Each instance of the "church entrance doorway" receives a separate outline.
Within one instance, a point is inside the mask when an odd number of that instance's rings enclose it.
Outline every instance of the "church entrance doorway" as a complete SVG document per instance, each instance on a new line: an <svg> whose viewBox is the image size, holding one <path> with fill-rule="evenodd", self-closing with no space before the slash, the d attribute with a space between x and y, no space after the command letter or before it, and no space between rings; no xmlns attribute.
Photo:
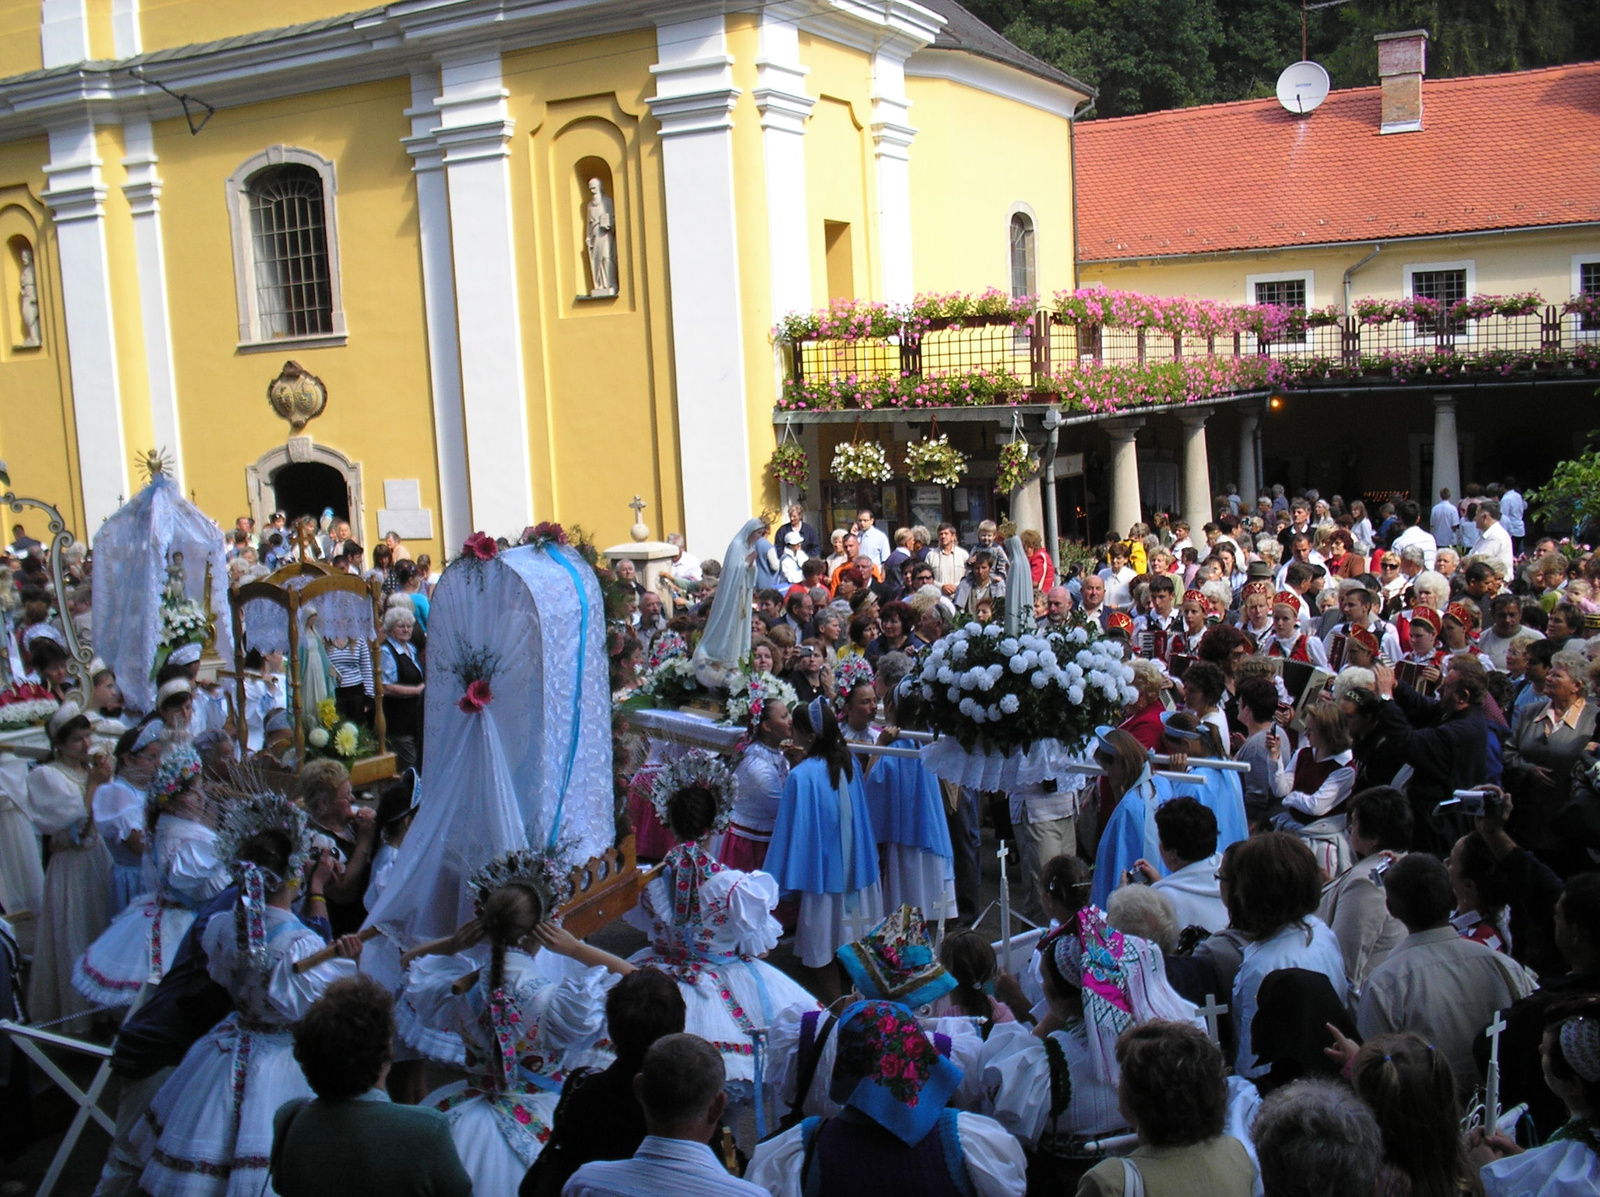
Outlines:
<svg viewBox="0 0 1600 1197"><path fill-rule="evenodd" d="M329 465L313 461L287 464L277 470L271 478L276 510L285 512L291 525L298 516L308 515L319 520L324 510L330 509L337 518L349 520L349 498L346 480L342 472Z"/></svg>

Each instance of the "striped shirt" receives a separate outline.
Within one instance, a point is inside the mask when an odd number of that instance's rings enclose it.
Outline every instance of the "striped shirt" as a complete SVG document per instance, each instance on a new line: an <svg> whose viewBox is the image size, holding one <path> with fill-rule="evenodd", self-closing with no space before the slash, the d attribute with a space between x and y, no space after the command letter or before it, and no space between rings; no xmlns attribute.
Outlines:
<svg viewBox="0 0 1600 1197"><path fill-rule="evenodd" d="M337 687L343 688L361 685L367 695L372 696L374 691L369 645L362 639L352 639L341 647L330 641L325 644L326 655L335 675Z"/></svg>

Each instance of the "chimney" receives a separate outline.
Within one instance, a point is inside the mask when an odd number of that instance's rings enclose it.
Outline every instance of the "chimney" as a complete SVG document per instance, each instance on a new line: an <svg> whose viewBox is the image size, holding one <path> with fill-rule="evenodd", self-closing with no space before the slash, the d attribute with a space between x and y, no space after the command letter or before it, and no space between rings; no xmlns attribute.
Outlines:
<svg viewBox="0 0 1600 1197"><path fill-rule="evenodd" d="M1423 112L1422 85L1426 67L1426 47L1429 35L1425 29L1376 35L1382 103L1380 134L1421 131Z"/></svg>

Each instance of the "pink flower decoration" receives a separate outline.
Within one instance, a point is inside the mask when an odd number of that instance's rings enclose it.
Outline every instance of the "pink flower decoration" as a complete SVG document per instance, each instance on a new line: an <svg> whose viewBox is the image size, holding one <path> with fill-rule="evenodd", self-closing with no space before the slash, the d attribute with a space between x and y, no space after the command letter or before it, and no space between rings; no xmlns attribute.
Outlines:
<svg viewBox="0 0 1600 1197"><path fill-rule="evenodd" d="M515 1120L522 1125L527 1125L531 1123L532 1119L531 1115L523 1106L517 1105L512 1107L512 1113Z"/></svg>
<svg viewBox="0 0 1600 1197"><path fill-rule="evenodd" d="M470 556L481 561L486 561L494 559L498 551L498 547L494 538L483 532L475 532L465 540L462 551L464 556Z"/></svg>
<svg viewBox="0 0 1600 1197"><path fill-rule="evenodd" d="M458 706L464 713L473 714L480 712L492 701L493 696L489 683L480 678L469 683L463 696L458 702Z"/></svg>

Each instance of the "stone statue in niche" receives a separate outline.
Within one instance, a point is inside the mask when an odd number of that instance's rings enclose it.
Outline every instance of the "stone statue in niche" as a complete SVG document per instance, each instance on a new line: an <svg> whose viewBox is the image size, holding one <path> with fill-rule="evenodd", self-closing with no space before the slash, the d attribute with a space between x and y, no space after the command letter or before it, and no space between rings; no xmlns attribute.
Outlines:
<svg viewBox="0 0 1600 1197"><path fill-rule="evenodd" d="M585 211L585 244L589 263L591 287L588 293L590 297L608 297L617 295L615 216L613 201L603 192L601 181L597 178L590 178L587 184L589 196Z"/></svg>
<svg viewBox="0 0 1600 1197"><path fill-rule="evenodd" d="M22 247L19 253L19 306L23 335L21 347L38 347L41 343L40 314L38 300L36 271L31 247Z"/></svg>

